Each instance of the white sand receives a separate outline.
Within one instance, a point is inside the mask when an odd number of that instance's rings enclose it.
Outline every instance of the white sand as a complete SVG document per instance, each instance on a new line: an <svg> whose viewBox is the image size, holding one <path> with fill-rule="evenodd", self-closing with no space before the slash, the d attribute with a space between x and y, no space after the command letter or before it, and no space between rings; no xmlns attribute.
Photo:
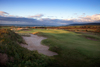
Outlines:
<svg viewBox="0 0 100 67"><path fill-rule="evenodd" d="M41 37L36 35L30 34L32 36L28 37L23 36L23 38L26 42L28 45L22 44L21 45L21 46L26 48L30 50L36 50L40 53L48 56L58 55L58 54L49 50L48 51L49 47L41 44L41 42L43 39L47 39L45 37Z"/></svg>

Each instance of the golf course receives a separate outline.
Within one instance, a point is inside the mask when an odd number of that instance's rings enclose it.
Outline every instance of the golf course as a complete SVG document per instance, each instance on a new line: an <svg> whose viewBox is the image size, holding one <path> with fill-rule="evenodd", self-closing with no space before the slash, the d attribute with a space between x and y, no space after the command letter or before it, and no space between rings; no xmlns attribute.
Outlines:
<svg viewBox="0 0 100 67"><path fill-rule="evenodd" d="M0 0L0 67L100 67L100 0Z"/></svg>
<svg viewBox="0 0 100 67"><path fill-rule="evenodd" d="M19 31L19 33L27 34L28 33L32 33L34 34L36 32L40 32L36 34L39 36L43 36L48 38L44 40L43 39L42 44L49 46L50 48L49 50L53 51L59 54L55 56L54 55L55 61L53 66L55 67L57 65L62 67L63 64L63 67L67 67L66 66L70 67L74 66L75 67L86 67L90 66L92 67L99 66L100 58L100 36L95 35L91 34L82 34L71 32L64 30L54 30L50 29L52 30L38 29L34 29L27 32L25 31ZM89 38L86 38L87 37Z"/></svg>
<svg viewBox="0 0 100 67"><path fill-rule="evenodd" d="M99 67L100 65L100 35L93 34L89 33L77 33L65 30L49 29L28 29L27 31L25 30L15 30L17 31L12 30L12 31L8 29L0 29L0 49L1 57L4 56L4 54L6 55L8 60L4 60L6 61L1 63L5 64L0 66L2 66L23 67L33 67L31 66L38 67ZM45 46L49 47L49 51L56 53L55 55L49 56L40 52L39 54L38 50L30 50L26 48L21 46L20 44L24 44L28 45L28 43L21 37L30 37L30 35L35 35L39 37L45 37L40 43ZM9 59L12 57L14 59ZM34 39L33 42L35 42ZM1 58L0 59L2 60Z"/></svg>

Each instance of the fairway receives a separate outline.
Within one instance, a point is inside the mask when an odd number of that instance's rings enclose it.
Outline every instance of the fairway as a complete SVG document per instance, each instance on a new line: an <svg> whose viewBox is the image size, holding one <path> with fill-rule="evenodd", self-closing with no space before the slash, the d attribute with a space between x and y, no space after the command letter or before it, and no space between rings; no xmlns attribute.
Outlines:
<svg viewBox="0 0 100 67"><path fill-rule="evenodd" d="M96 35L83 34L79 34L72 32L70 32L65 30L61 30L45 29L30 29L30 31L17 31L17 33L23 34L27 34L36 32L40 32L41 33L37 33L37 35L46 37L48 38L42 41L42 44L49 46L50 48L49 50L59 53L58 54L57 56L54 56L55 60L56 61L52 62L52 66L53 65L52 67L57 67L57 66L64 67L68 66L69 67L87 67L89 66L94 67L94 66L98 67L100 66L99 61L100 63L100 36ZM91 40L84 37L85 36L90 36L94 38L95 38L99 39L95 41L96 40Z"/></svg>

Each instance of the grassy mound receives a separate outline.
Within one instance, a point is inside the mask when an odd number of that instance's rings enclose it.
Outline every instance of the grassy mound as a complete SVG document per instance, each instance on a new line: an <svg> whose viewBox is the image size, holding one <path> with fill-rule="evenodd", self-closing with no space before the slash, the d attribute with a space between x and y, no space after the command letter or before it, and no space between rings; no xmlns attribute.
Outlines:
<svg viewBox="0 0 100 67"><path fill-rule="evenodd" d="M2 56L6 56L8 60L7 60L5 64L0 63L0 67L2 66L13 67L45 67L49 66L49 61L52 60L48 57L44 55L40 54L39 55L37 51L30 51L25 48L22 47L18 44L23 43L25 43L21 36L17 34L10 30L6 29L0 29L0 55Z"/></svg>

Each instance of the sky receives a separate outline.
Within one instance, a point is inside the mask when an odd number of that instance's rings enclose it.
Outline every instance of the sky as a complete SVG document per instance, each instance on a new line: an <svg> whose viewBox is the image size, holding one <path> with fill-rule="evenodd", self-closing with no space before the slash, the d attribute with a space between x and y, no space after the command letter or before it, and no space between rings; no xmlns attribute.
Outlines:
<svg viewBox="0 0 100 67"><path fill-rule="evenodd" d="M44 25L42 24L47 25L64 25L76 23L91 23L98 22L99 24L100 20L100 0L0 0L0 24L33 24L37 25L39 24Z"/></svg>

